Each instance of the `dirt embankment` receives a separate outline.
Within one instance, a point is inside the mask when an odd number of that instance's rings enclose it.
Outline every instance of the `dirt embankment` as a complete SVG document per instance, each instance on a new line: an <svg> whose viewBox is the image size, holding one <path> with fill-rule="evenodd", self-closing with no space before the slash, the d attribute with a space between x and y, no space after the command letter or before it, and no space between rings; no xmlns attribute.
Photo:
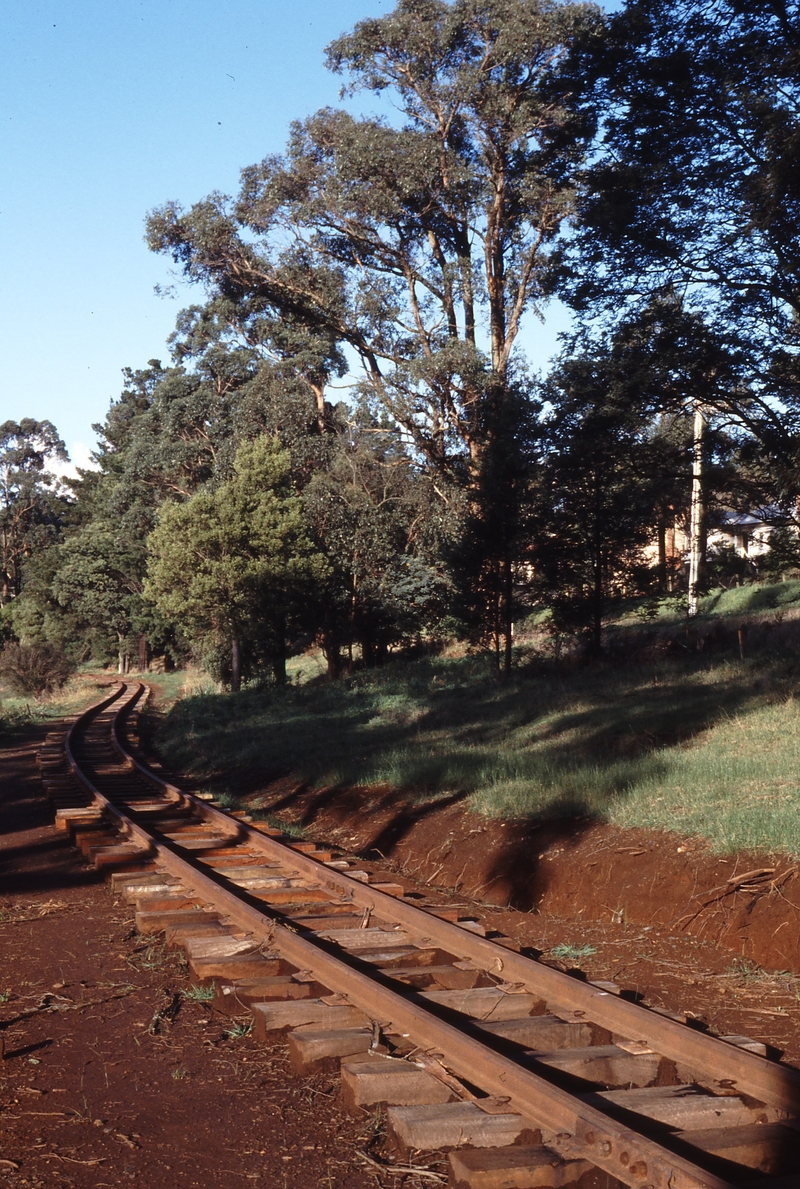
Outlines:
<svg viewBox="0 0 800 1189"><path fill-rule="evenodd" d="M404 799L393 790L367 789L307 790L286 781L246 798L304 829L309 835L338 843L363 856L388 860L396 870L408 873L428 885L452 889L475 901L558 917L574 917L613 924L649 925L712 943L769 970L800 972L800 868L784 857L742 854L731 857L714 856L702 841L656 831L621 829L579 818L541 824L493 820L466 813L459 795L426 804Z"/></svg>

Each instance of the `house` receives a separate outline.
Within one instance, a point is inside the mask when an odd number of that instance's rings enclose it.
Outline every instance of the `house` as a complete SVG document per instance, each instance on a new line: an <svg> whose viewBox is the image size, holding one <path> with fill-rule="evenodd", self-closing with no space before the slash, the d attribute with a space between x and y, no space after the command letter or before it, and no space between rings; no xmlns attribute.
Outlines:
<svg viewBox="0 0 800 1189"><path fill-rule="evenodd" d="M777 507L769 507L747 512L728 510L712 513L706 536L706 555L710 560L714 554L731 551L738 557L748 562L757 573L759 562L769 550L772 533L786 519ZM667 589L674 589L679 574L688 574L690 542L689 524L676 519L674 524L660 527L655 539L645 547L644 555L647 566L661 571Z"/></svg>
<svg viewBox="0 0 800 1189"><path fill-rule="evenodd" d="M731 511L724 511L715 526L709 528L707 542L709 550L724 548L731 548L738 556L755 561L768 552L770 538L776 526L782 518L778 508L767 508L743 513Z"/></svg>

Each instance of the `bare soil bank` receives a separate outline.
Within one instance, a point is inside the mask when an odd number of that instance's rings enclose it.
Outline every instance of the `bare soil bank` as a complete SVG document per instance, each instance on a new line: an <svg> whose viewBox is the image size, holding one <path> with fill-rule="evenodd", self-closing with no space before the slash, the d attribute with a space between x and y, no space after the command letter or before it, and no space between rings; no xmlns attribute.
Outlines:
<svg viewBox="0 0 800 1189"><path fill-rule="evenodd" d="M540 824L498 821L467 813L459 796L422 804L393 790L367 789L306 790L286 781L243 799L257 802L286 821L302 826L309 836L335 842L362 856L388 860L394 870L409 874L426 884L454 890L466 898L541 916L661 928L680 938L696 938L769 970L800 972L800 869L784 857L749 854L721 857L710 852L705 842L663 832L621 829L579 818Z"/></svg>

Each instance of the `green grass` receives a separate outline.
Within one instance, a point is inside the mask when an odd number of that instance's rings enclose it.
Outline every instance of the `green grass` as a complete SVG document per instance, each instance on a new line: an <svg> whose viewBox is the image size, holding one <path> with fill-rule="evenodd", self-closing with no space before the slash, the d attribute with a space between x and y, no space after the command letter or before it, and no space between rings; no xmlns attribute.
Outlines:
<svg viewBox="0 0 800 1189"><path fill-rule="evenodd" d="M218 692L219 686L205 673L199 669L190 668L186 670L177 670L160 674L142 673L141 677L152 687L152 696L162 710L168 708L183 698ZM135 680L141 675L134 673L130 677Z"/></svg>
<svg viewBox="0 0 800 1189"><path fill-rule="evenodd" d="M721 617L738 617L767 614L791 609L800 610L800 579L791 579L786 581L771 583L755 583L727 589L714 589L699 599L698 620L700 624ZM620 617L621 622L628 623L633 619L641 621L643 612L656 624L685 622L686 610L686 595L681 594L653 603L637 603L628 608Z"/></svg>
<svg viewBox="0 0 800 1189"><path fill-rule="evenodd" d="M251 1035L253 1027L253 1019L234 1022L224 1033L225 1037L231 1040L237 1040L242 1039Z"/></svg>
<svg viewBox="0 0 800 1189"><path fill-rule="evenodd" d="M788 581L768 584L760 583L711 592L700 600L699 613L704 616L715 615L748 615L800 606L800 580L793 579Z"/></svg>
<svg viewBox="0 0 800 1189"><path fill-rule="evenodd" d="M662 629L643 624L639 634L650 650L633 649L626 664L587 666L528 659L511 682L498 684L485 657L439 658L394 665L332 683L308 683L271 691L246 690L236 696L207 692L176 702L159 731L158 746L171 764L219 788L252 793L280 777L321 790L373 785L385 804L392 791L431 806L459 801L473 813L510 820L578 817L632 827L649 827L705 837L716 851L760 850L800 855L800 700L794 701L800 670L800 620L765 614L800 594L800 582L725 591L718 599L716 617L722 634L704 653L681 648L666 657L649 646ZM761 601L746 641L744 661L739 658L736 634L725 622L740 623L744 604L751 609Z"/></svg>
<svg viewBox="0 0 800 1189"><path fill-rule="evenodd" d="M296 823L284 821L278 817L270 813L254 808L252 814L253 820L264 823L273 828L281 830L286 837L293 838L297 840L305 840L307 833L306 829Z"/></svg>
<svg viewBox="0 0 800 1189"><path fill-rule="evenodd" d="M77 672L60 691L37 700L32 696L17 695L0 683L0 735L15 735L31 725L40 725L78 713L92 703L101 699L108 692L106 686L115 680L115 673Z"/></svg>
<svg viewBox="0 0 800 1189"><path fill-rule="evenodd" d="M566 943L562 943L551 948L549 954L556 959L569 960L578 960L587 958L597 953L596 947L589 945L578 946Z"/></svg>
<svg viewBox="0 0 800 1189"><path fill-rule="evenodd" d="M215 989L213 984L210 986L205 986L193 985L182 993L185 1000L203 1002L213 1001L215 997Z"/></svg>
<svg viewBox="0 0 800 1189"><path fill-rule="evenodd" d="M693 746L661 753L666 769L659 780L642 780L633 797L616 805L610 818L622 826L665 827L710 839L716 850L727 852L749 849L786 852L800 856L800 707L794 699L758 707L722 720Z"/></svg>

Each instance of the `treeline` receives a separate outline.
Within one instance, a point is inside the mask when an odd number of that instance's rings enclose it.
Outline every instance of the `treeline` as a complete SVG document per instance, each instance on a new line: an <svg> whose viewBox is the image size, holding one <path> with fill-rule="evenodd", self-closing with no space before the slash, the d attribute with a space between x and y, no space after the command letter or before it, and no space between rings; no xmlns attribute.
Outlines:
<svg viewBox="0 0 800 1189"><path fill-rule="evenodd" d="M186 210L170 202L147 218L148 244L176 261L204 298L181 314L169 343L172 363L125 372L125 386L99 430L98 464L65 494L48 483L46 462L64 450L52 425L27 421L3 425L2 592L4 631L23 643L59 645L76 657L138 663L154 653L199 660L236 689L242 680L284 680L287 655L317 640L332 676L354 663L379 664L394 649L457 636L491 647L499 672L511 669L513 624L534 608L548 608L555 629L578 633L599 652L603 617L615 599L676 591L686 580L665 547L666 535L689 515L693 466L700 483L704 534L722 510L770 506L779 524L793 524L798 494L800 255L800 91L798 6L771 0L634 0L612 17L591 5L527 0L405 0L388 16L362 22L327 48L327 66L343 77L346 95L369 92L385 116L326 109L292 125L285 153L244 169L238 197L212 196ZM532 373L521 346L522 325L556 295L576 310L578 327L548 377ZM796 565L795 538L784 530L768 566ZM719 568L740 565L734 557L705 558Z"/></svg>

